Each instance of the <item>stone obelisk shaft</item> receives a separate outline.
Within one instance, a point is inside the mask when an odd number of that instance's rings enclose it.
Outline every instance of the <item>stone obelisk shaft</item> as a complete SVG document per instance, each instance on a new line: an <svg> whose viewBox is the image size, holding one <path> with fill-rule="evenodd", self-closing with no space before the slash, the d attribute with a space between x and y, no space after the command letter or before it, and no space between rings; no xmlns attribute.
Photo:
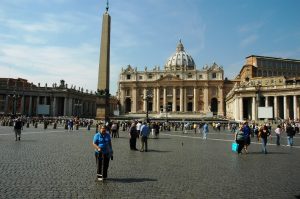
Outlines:
<svg viewBox="0 0 300 199"><path fill-rule="evenodd" d="M99 67L98 80L98 84L97 88L101 95L98 97L97 104L96 119L103 119L107 120L107 119L109 112L109 102L108 104L109 98L108 93L109 93L110 61L110 32L111 18L107 11L103 14L102 30L101 39L100 56Z"/></svg>

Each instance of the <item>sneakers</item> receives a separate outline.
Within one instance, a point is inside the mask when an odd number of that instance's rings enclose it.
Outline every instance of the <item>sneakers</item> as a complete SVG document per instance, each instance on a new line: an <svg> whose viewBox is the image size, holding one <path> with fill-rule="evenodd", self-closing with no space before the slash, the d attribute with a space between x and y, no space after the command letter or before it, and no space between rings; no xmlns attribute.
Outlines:
<svg viewBox="0 0 300 199"><path fill-rule="evenodd" d="M103 181L103 178L101 174L97 174L97 180L99 181Z"/></svg>

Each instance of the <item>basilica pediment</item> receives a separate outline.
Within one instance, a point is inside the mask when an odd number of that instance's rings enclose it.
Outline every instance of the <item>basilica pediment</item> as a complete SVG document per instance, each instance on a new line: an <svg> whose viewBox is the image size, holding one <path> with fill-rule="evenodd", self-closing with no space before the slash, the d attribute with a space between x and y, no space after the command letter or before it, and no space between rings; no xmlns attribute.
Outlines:
<svg viewBox="0 0 300 199"><path fill-rule="evenodd" d="M163 83L167 83L171 81L174 81L172 82L177 81L181 81L182 79L174 75L170 75L172 74L168 75L167 75L157 80L157 82Z"/></svg>
<svg viewBox="0 0 300 199"><path fill-rule="evenodd" d="M123 69L122 67L122 73L133 73L137 71L137 69L132 67L131 65L128 65L127 68Z"/></svg>
<svg viewBox="0 0 300 199"><path fill-rule="evenodd" d="M205 70L212 71L219 71L224 69L222 68L224 67L220 66L214 62L211 66L206 65L202 68Z"/></svg>

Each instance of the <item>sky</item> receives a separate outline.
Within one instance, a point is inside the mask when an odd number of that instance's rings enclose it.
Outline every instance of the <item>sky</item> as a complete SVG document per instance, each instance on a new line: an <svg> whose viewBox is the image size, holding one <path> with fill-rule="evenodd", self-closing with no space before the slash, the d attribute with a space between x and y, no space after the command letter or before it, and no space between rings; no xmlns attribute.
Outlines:
<svg viewBox="0 0 300 199"><path fill-rule="evenodd" d="M224 68L225 77L232 79L237 75L245 62L245 58L250 55L257 55L296 59L300 60L300 0L110 0L109 5L109 12L111 20L110 94L115 95L121 70L129 65L142 71L147 66L148 70L158 66L162 69L170 56L176 51L176 47L180 39L185 47L185 51L192 56L199 70L206 65L210 65L215 62ZM70 86L72 85L93 91L97 89L102 19L107 0L1 0L0 9L0 78L22 78L34 83L48 86L63 80Z"/></svg>

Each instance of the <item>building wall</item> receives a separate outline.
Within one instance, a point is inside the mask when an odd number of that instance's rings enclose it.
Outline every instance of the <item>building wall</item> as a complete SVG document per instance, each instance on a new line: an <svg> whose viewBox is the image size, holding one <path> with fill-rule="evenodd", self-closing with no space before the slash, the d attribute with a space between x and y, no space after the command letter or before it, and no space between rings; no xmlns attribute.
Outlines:
<svg viewBox="0 0 300 199"><path fill-rule="evenodd" d="M37 86L31 83L24 79L0 78L0 114L10 115L14 114L18 114L32 116L39 116L38 108L43 106L47 109L49 114L44 115L47 116L77 116L91 118L95 118L95 106L96 98L95 94L88 93L86 90L84 93L83 89L76 89L76 87L68 88L68 85L63 82L59 85L54 84L50 87L46 85L43 87L39 85Z"/></svg>

